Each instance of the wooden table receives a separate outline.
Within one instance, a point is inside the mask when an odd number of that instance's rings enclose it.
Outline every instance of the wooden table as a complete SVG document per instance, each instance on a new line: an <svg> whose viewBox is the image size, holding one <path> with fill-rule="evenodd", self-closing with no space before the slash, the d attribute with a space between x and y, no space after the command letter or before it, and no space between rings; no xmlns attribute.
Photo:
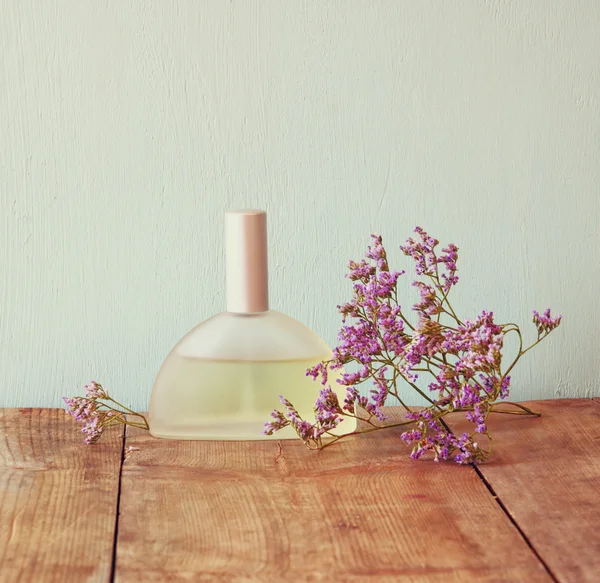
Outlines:
<svg viewBox="0 0 600 583"><path fill-rule="evenodd" d="M139 430L111 431L95 446L83 446L77 424L61 410L42 409L0 410L0 581L8 583L58 581L178 582L315 581L367 582L540 581L600 582L600 399L582 399L529 403L544 414L540 419L497 414L491 423L495 439L493 460L479 467L411 460L395 428L349 439L321 452L310 452L299 442L191 442L158 440ZM460 432L459 417L449 425Z"/></svg>

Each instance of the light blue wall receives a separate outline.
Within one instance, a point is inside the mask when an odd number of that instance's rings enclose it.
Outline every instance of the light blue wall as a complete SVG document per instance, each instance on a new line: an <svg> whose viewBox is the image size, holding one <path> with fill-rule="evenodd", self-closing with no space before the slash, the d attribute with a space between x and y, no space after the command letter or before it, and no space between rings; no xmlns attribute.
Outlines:
<svg viewBox="0 0 600 583"><path fill-rule="evenodd" d="M225 306L221 213L230 207L263 207L269 211L272 305L304 321L332 343L340 321L334 306L349 298L350 284L343 276L348 258L360 258L372 231L382 232L396 266L408 266L397 247L418 223L445 242L455 241L462 255L455 304L467 317L489 308L502 320L517 321L533 336L530 312L550 306L564 315L564 326L520 366L513 378L515 399L600 395L600 361L598 357L600 217L600 4L596 0L449 2L251 0L246 2L69 1L57 4L10 2L0 8L0 406L60 406L60 395L76 394L87 380L96 379L138 409L146 409L154 377L166 353L188 329Z"/></svg>

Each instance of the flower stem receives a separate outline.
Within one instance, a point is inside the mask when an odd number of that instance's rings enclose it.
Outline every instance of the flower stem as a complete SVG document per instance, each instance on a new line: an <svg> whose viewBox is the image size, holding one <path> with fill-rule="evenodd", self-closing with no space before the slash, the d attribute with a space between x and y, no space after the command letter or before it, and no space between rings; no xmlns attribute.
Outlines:
<svg viewBox="0 0 600 583"><path fill-rule="evenodd" d="M503 401L504 402L493 403L490 407L492 412L510 414L529 415L537 417L541 416L541 412L536 412L525 406L518 403L513 402ZM515 407L521 410L523 412L500 410L495 408L502 405L506 405L510 406Z"/></svg>
<svg viewBox="0 0 600 583"><path fill-rule="evenodd" d="M409 421L402 422L381 426L377 426L371 427L367 429L346 434L338 436L334 436L332 440L326 442L316 449L321 450L345 438L362 434L369 433L374 431L409 425L415 423L415 421L411 420ZM326 432L331 435L333 435L330 432Z"/></svg>
<svg viewBox="0 0 600 583"><path fill-rule="evenodd" d="M126 423L131 425L140 427L149 430L149 425L145 416L139 413L137 413L129 408L118 402L114 399L108 395L107 399L111 401L126 411L129 414L141 418L143 421L139 422L126 421Z"/></svg>

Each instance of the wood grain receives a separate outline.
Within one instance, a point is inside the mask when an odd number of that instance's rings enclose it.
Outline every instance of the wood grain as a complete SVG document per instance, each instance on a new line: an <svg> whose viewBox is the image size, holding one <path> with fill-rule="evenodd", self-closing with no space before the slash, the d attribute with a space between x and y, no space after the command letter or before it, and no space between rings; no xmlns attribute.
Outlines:
<svg viewBox="0 0 600 583"><path fill-rule="evenodd" d="M494 439L494 453L491 461L480 466L480 471L538 553L559 581L579 583L600 581L600 428L600 402L590 399L542 401L527 403L531 408L542 412L540 419L501 415L493 416L490 425ZM462 422L450 422L451 427L459 432L466 428Z"/></svg>
<svg viewBox="0 0 600 583"><path fill-rule="evenodd" d="M123 470L116 571L117 582L200 581L238 582L259 581L405 581L409 582L552 581L547 573L471 467L411 461L396 429L354 437L320 453L310 451L297 441L273 442L192 442L160 441L135 429L128 432L127 445L140 449L127 452Z"/></svg>
<svg viewBox="0 0 600 583"><path fill-rule="evenodd" d="M84 446L78 425L62 410L0 409L0 579L1 583L58 582L105 582L110 580L122 442L122 432L111 431L95 446Z"/></svg>

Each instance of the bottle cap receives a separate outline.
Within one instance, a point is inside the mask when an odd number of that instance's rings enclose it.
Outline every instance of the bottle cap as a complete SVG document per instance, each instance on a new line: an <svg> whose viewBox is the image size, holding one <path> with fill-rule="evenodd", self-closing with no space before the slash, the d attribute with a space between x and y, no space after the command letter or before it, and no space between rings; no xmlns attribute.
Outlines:
<svg viewBox="0 0 600 583"><path fill-rule="evenodd" d="M253 313L268 311L268 267L267 244L266 212L262 210L244 209L227 212L225 216L226 264L227 311L237 313Z"/></svg>

